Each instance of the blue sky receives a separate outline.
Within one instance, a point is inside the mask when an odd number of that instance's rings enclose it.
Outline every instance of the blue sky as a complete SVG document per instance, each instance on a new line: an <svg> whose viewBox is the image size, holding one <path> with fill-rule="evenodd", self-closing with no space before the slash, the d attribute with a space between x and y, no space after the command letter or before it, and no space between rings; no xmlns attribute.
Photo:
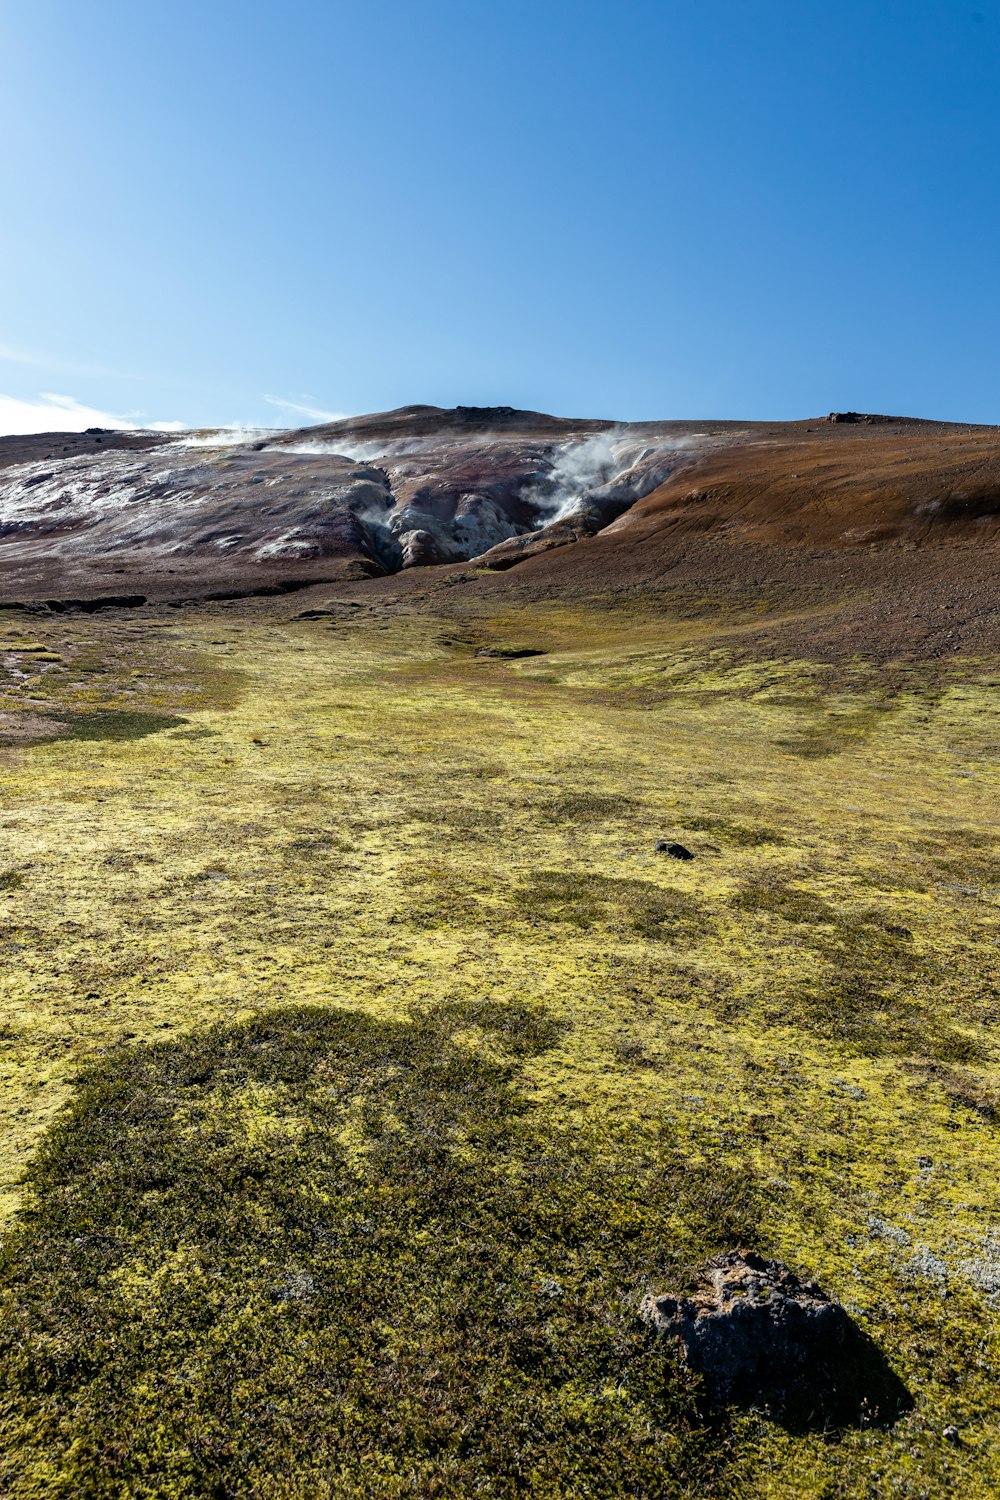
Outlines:
<svg viewBox="0 0 1000 1500"><path fill-rule="evenodd" d="M882 0L824 5L808 0L427 1L177 0L161 5L125 0L0 0L0 204L0 431L96 422L287 425L414 402L529 405L569 416L794 418L846 407L1000 423L1000 0Z"/></svg>

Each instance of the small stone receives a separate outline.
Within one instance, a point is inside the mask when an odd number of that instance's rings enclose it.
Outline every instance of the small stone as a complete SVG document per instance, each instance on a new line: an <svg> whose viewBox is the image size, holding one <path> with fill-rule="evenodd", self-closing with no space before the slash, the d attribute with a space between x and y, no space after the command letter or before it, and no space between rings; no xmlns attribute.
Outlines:
<svg viewBox="0 0 1000 1500"><path fill-rule="evenodd" d="M950 1424L944 1427L942 1435L945 1441L955 1445L960 1445L961 1440L958 1428Z"/></svg>
<svg viewBox="0 0 1000 1500"><path fill-rule="evenodd" d="M681 844L661 839L656 841L655 852L664 853L673 858L681 860L691 860L695 858L693 853Z"/></svg>

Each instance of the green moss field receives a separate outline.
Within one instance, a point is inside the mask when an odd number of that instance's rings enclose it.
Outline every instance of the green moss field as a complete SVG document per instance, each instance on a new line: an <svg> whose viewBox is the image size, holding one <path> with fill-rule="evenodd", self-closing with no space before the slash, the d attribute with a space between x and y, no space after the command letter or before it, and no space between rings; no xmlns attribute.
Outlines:
<svg viewBox="0 0 1000 1500"><path fill-rule="evenodd" d="M0 1493L15 1500L323 1500L327 1497L824 1497L992 1497L1000 1493L1000 826L1000 662L976 659L888 662L761 658L731 612L529 601L447 607L373 598L304 620L285 605L0 618ZM902 1416L882 1410L836 1427L739 1410L708 1414L697 1379L636 1316L644 1293L683 1288L708 1256L737 1246L778 1258L840 1300L911 1398ZM658 838L685 844L690 862L654 852Z"/></svg>

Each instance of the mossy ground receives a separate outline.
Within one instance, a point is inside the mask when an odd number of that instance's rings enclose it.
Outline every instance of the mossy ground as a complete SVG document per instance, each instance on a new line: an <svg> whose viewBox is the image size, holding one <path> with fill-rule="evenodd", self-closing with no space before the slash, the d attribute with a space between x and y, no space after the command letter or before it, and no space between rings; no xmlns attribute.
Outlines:
<svg viewBox="0 0 1000 1500"><path fill-rule="evenodd" d="M271 623L232 609L177 619L10 624L0 654L11 670L0 705L67 723L65 735L2 750L4 855L0 865L0 1169L5 1200L2 1476L11 1495L543 1495L988 1496L1000 1487L997 1402L1000 1259L998 984L1000 679L993 662L840 666L747 658L730 623L549 605L457 619L359 609L348 619ZM823 1434L747 1415L705 1426L689 1381L633 1321L641 1292L677 1286L702 1257L739 1241L780 1257L842 1299L913 1394L915 1409L894 1425ZM680 839L697 857L683 864L653 853L657 837ZM485 646L543 656L476 655Z"/></svg>

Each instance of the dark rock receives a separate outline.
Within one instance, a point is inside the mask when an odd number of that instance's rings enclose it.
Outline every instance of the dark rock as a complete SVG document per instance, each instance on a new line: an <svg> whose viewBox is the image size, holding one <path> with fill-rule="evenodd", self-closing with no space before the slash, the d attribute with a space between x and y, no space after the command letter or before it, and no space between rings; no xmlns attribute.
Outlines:
<svg viewBox="0 0 1000 1500"><path fill-rule="evenodd" d="M456 417L459 421L472 422L505 423L524 415L517 410L509 406L480 407L459 405L454 409Z"/></svg>
<svg viewBox="0 0 1000 1500"><path fill-rule="evenodd" d="M950 1424L943 1429L942 1435L944 1440L955 1445L960 1445L961 1440L958 1428Z"/></svg>
<svg viewBox="0 0 1000 1500"><path fill-rule="evenodd" d="M433 533L423 528L414 528L399 534L398 539L404 567L435 565L451 559L442 553L441 543Z"/></svg>
<svg viewBox="0 0 1000 1500"><path fill-rule="evenodd" d="M684 846L678 843L661 839L656 841L655 848L655 853L664 853L673 858L681 860L691 860L695 858L694 854Z"/></svg>
<svg viewBox="0 0 1000 1500"><path fill-rule="evenodd" d="M760 1408L779 1419L797 1423L842 1425L893 1419L913 1402L870 1340L853 1324L844 1309L814 1283L802 1280L785 1265L741 1250L719 1255L707 1264L689 1295L646 1296L639 1315L661 1334L678 1339L687 1365L702 1378L708 1404L716 1408L731 1405Z"/></svg>
<svg viewBox="0 0 1000 1500"><path fill-rule="evenodd" d="M816 1380L843 1344L848 1321L843 1309L812 1283L803 1282L783 1264L740 1252L730 1252L711 1260L691 1297L646 1296L640 1314L659 1331L681 1338L687 1363L702 1376L715 1399L722 1404L767 1404L783 1399L788 1388L804 1379Z"/></svg>

